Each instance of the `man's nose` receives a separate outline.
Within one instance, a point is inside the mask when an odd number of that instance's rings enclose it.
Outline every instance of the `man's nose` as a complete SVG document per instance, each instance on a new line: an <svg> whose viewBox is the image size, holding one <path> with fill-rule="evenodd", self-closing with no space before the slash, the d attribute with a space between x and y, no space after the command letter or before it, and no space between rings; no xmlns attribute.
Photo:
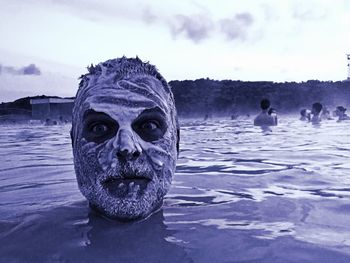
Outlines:
<svg viewBox="0 0 350 263"><path fill-rule="evenodd" d="M141 153L141 149L137 143L136 143L133 135L132 132L124 129L122 129L118 132L116 140L114 141L113 145L117 151L116 155L117 155L118 158L130 160L131 159L135 159L139 157Z"/></svg>

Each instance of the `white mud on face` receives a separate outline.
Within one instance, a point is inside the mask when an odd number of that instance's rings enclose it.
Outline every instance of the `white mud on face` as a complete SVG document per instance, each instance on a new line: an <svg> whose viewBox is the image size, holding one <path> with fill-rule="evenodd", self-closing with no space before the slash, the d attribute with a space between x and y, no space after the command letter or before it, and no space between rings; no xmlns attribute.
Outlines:
<svg viewBox="0 0 350 263"><path fill-rule="evenodd" d="M178 140L177 136L178 124L173 96L168 85L154 67L137 59L130 59L123 58L107 61L91 68L89 73L83 76L76 98L73 114L73 125L72 130L75 167L79 187L81 191L91 204L109 216L124 218L135 218L147 216L161 204L164 196L168 191L170 187L177 157L176 147ZM86 114L91 111L107 115L118 126L116 133L112 137L100 142L91 142L83 136ZM145 140L134 127L138 118L143 118L143 113L150 111L159 111L163 117L166 129L163 135L155 140ZM133 160L123 161L118 154L126 149L133 156L138 156Z"/></svg>

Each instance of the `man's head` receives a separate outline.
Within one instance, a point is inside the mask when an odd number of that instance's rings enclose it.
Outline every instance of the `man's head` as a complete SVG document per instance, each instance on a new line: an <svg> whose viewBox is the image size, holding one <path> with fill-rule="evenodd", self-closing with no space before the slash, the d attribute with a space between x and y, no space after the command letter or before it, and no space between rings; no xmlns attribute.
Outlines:
<svg viewBox="0 0 350 263"><path fill-rule="evenodd" d="M312 114L316 115L320 113L323 107L321 103L317 102L313 104L312 107Z"/></svg>
<svg viewBox="0 0 350 263"><path fill-rule="evenodd" d="M342 106L337 106L336 109L338 111L341 113L345 113L345 112L347 109Z"/></svg>
<svg viewBox="0 0 350 263"><path fill-rule="evenodd" d="M175 168L178 151L179 139L179 128L173 95L169 86L154 66L143 62L138 58L122 58L109 60L94 66L89 67L89 73L83 75L76 97L73 113L71 134L75 169L78 183L80 190L93 207L110 217L127 220L145 217L161 206L164 196L170 187Z"/></svg>
<svg viewBox="0 0 350 263"><path fill-rule="evenodd" d="M270 105L270 101L267 99L263 99L260 104L262 110L266 110L269 109Z"/></svg>

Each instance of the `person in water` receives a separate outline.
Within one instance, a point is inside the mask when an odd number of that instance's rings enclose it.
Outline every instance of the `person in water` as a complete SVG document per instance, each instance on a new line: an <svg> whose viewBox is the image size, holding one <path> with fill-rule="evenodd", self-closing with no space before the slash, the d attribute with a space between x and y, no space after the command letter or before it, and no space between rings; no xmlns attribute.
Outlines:
<svg viewBox="0 0 350 263"><path fill-rule="evenodd" d="M321 115L322 109L323 107L321 103L317 102L312 105L311 115L312 113L311 121L313 124L317 124L321 122Z"/></svg>
<svg viewBox="0 0 350 263"><path fill-rule="evenodd" d="M301 121L306 121L310 122L311 120L311 111L306 109L302 109L300 112L301 117L300 118Z"/></svg>
<svg viewBox="0 0 350 263"><path fill-rule="evenodd" d="M274 119L275 125L279 124L278 123L277 110L274 108L270 108L268 111L268 115L272 116Z"/></svg>
<svg viewBox="0 0 350 263"><path fill-rule="evenodd" d="M321 115L321 119L324 120L332 120L333 118L331 116L330 112L326 106L323 106L322 112Z"/></svg>
<svg viewBox="0 0 350 263"><path fill-rule="evenodd" d="M345 112L347 109L342 106L337 106L335 111L335 115L338 117L339 117L337 121L339 122L345 120L349 120L350 118Z"/></svg>
<svg viewBox="0 0 350 263"><path fill-rule="evenodd" d="M268 111L270 107L270 101L267 99L263 99L260 104L260 106L262 110L260 114L254 119L254 125L257 126L276 126L277 124L274 117L268 114Z"/></svg>
<svg viewBox="0 0 350 263"><path fill-rule="evenodd" d="M161 207L165 195L170 187L175 169L179 148L179 128L173 95L170 86L154 66L139 59L122 57L123 58L112 59L88 68L88 73L82 76L76 97L73 110L71 135L75 170L79 189L89 202L91 207L109 217L124 220L131 220L146 217Z"/></svg>

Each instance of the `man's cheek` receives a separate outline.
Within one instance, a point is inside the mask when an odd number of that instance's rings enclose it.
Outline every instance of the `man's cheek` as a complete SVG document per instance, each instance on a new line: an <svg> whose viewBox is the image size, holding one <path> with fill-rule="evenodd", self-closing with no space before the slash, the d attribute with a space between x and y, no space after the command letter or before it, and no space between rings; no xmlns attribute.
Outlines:
<svg viewBox="0 0 350 263"><path fill-rule="evenodd" d="M78 162L80 162L81 166L79 166L83 169L84 173L84 176L89 177L95 177L101 168L98 162L98 157L97 159L99 149L97 144L92 142L87 142L83 137L77 145L76 153L77 151Z"/></svg>
<svg viewBox="0 0 350 263"><path fill-rule="evenodd" d="M153 166L159 178L166 181L171 182L172 176L175 170L176 156L176 152L175 147L172 142L167 140L163 139L157 142L157 144L153 144L149 146L146 152L147 156L151 161Z"/></svg>
<svg viewBox="0 0 350 263"><path fill-rule="evenodd" d="M166 148L163 143L157 143L157 144L149 142L141 141L141 143L140 144L143 152L146 156L152 167L154 171L158 172L162 170L164 165L164 156L168 156L168 152Z"/></svg>

